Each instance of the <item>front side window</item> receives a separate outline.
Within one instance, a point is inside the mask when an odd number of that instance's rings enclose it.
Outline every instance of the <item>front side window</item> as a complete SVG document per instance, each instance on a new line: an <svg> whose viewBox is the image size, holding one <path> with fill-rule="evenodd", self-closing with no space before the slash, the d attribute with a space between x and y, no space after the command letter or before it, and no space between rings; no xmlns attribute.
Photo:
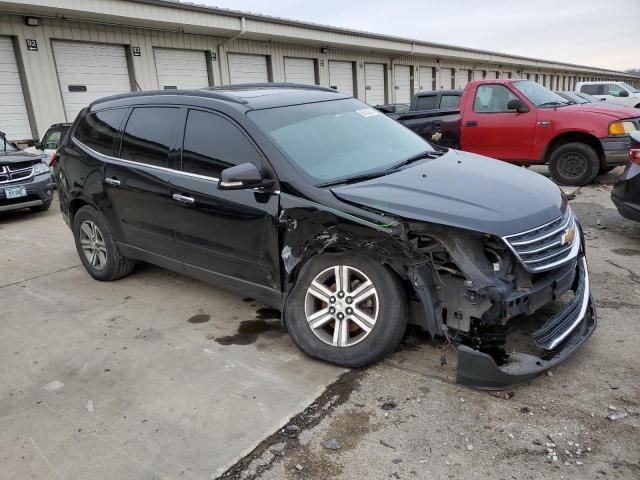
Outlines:
<svg viewBox="0 0 640 480"><path fill-rule="evenodd" d="M518 81L513 83L513 87L521 93L532 103L538 107L543 108L550 108L554 107L565 106L570 103L559 95L545 87L533 81Z"/></svg>
<svg viewBox="0 0 640 480"><path fill-rule="evenodd" d="M221 171L229 167L249 162L260 166L261 158L255 147L238 127L222 116L197 110L191 110L188 115L184 137L182 156L182 171L219 179Z"/></svg>
<svg viewBox="0 0 640 480"><path fill-rule="evenodd" d="M74 133L74 136L85 145L94 150L105 155L113 156L115 143L118 136L119 130L126 113L127 109L115 109L87 114L79 121Z"/></svg>
<svg viewBox="0 0 640 480"><path fill-rule="evenodd" d="M460 100L460 96L456 95L444 95L441 97L441 101L440 108L444 109L449 108L457 108L459 105Z"/></svg>
<svg viewBox="0 0 640 480"><path fill-rule="evenodd" d="M513 110L508 109L508 102L519 98L507 88L505 86L496 84L478 85L474 101L473 110L477 113L513 113Z"/></svg>
<svg viewBox="0 0 640 480"><path fill-rule="evenodd" d="M608 95L618 97L620 96L620 94L624 89L620 86L616 84L612 83L605 85L604 94L604 95Z"/></svg>
<svg viewBox="0 0 640 480"><path fill-rule="evenodd" d="M437 99L436 95L431 95L427 96L419 96L416 101L415 110L432 110L436 108L436 99Z"/></svg>
<svg viewBox="0 0 640 480"><path fill-rule="evenodd" d="M179 108L169 107L139 107L134 109L128 120L124 131L120 153L120 158L140 163L156 166L167 167L171 148L174 143L177 127L181 119L181 114Z"/></svg>
<svg viewBox="0 0 640 480"><path fill-rule="evenodd" d="M315 185L337 181L360 175L382 172L396 164L421 153L434 151L430 144L404 126L356 99L346 99L252 111L247 114L261 130L268 134L292 163L313 179Z"/></svg>

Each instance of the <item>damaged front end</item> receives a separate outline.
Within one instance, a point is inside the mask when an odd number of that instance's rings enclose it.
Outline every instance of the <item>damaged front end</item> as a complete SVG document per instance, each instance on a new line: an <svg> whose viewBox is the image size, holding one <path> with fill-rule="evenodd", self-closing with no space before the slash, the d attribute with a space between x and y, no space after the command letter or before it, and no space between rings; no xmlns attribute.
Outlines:
<svg viewBox="0 0 640 480"><path fill-rule="evenodd" d="M596 313L591 296L588 272L580 227L569 207L563 216L545 225L520 233L503 237L423 223L408 223L407 240L423 259L407 267L407 273L417 297L423 305L424 317L418 321L433 335L444 335L458 345L458 366L457 379L459 383L481 389L499 389L529 380L564 360L591 336L596 326ZM512 350L513 345L525 350L518 352ZM522 329L527 330L527 335L521 337ZM557 312L549 312L551 305Z"/></svg>

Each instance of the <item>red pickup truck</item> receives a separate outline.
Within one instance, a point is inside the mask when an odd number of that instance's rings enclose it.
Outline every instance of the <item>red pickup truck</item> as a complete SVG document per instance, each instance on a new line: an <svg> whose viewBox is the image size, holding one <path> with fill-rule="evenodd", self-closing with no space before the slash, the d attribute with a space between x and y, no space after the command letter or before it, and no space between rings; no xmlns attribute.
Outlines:
<svg viewBox="0 0 640 480"><path fill-rule="evenodd" d="M630 146L630 131L640 130L640 109L593 104L573 104L550 90L530 80L505 79L472 81L467 85L461 95L459 107L439 110L417 111L389 115L433 143L455 148L522 165L548 164L551 175L557 183L565 185L584 185L592 181L598 173L626 163Z"/></svg>

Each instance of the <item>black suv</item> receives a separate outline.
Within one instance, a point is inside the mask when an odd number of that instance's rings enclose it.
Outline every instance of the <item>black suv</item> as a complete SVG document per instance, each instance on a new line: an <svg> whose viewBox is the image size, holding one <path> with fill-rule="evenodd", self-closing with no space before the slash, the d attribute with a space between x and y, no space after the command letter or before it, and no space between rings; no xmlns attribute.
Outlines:
<svg viewBox="0 0 640 480"><path fill-rule="evenodd" d="M82 111L59 150L55 170L63 215L74 234L78 253L88 272L97 280L112 281L131 273L135 260L153 263L255 298L282 311L282 320L298 347L311 356L349 367L368 365L396 349L409 322L459 344L458 381L479 387L494 388L527 380L563 360L593 333L596 323L580 227L560 190L551 181L527 170L455 150L437 149L398 123L365 104L330 89L286 84L263 84L190 91L166 91L122 95L99 100ZM528 347L535 355L504 352L512 328L517 330L524 317L561 298L565 305L557 314L541 318Z"/></svg>

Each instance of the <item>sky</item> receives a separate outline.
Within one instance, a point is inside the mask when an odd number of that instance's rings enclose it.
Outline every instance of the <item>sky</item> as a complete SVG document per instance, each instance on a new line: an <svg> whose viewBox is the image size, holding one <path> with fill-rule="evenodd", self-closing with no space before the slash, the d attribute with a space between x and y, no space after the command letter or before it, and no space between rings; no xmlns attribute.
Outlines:
<svg viewBox="0 0 640 480"><path fill-rule="evenodd" d="M401 0L313 0L271 0L267 2L256 0L191 0L196 3L372 32L435 42L495 51L543 59L618 70L640 67L640 0Z"/></svg>

